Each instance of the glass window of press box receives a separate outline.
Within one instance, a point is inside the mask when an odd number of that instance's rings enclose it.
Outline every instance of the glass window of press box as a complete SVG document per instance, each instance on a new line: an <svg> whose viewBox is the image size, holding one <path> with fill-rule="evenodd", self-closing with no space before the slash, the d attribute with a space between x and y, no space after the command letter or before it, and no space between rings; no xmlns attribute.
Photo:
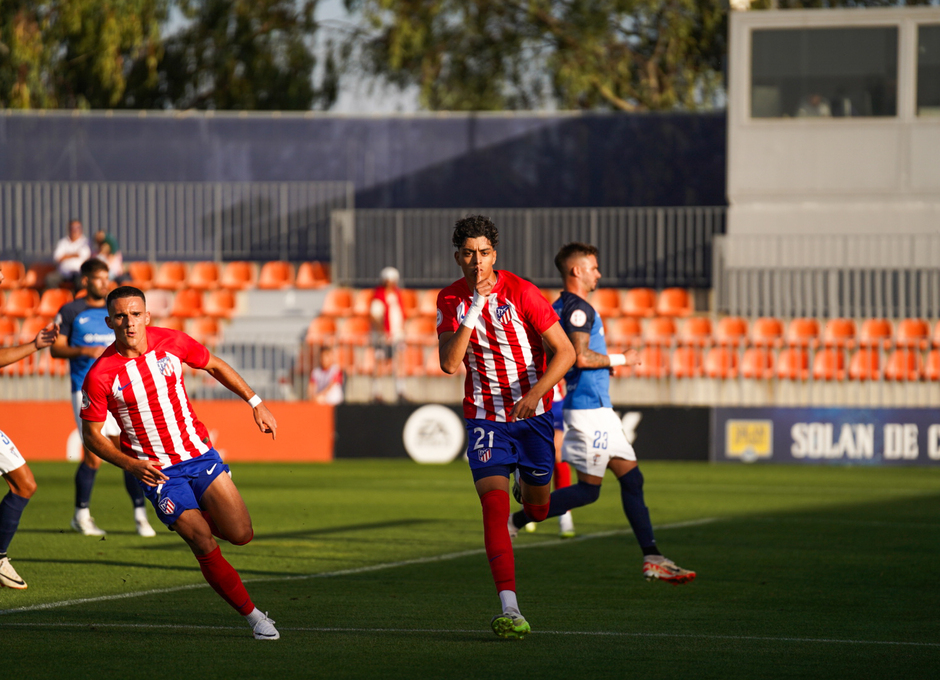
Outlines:
<svg viewBox="0 0 940 680"><path fill-rule="evenodd" d="M897 116L898 27L866 27L862 28L762 29L752 32L751 118L814 117L876 117Z"/></svg>
<svg viewBox="0 0 940 680"><path fill-rule="evenodd" d="M940 117L940 25L920 25L918 29L917 97L917 111L919 116L931 116Z"/></svg>

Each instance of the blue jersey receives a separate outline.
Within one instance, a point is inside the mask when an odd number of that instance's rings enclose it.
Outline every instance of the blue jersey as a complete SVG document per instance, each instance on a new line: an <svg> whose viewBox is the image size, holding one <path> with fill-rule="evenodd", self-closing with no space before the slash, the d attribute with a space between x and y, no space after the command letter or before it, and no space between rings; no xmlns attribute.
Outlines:
<svg viewBox="0 0 940 680"><path fill-rule="evenodd" d="M609 394L609 371L608 367L593 369L581 369L574 365L565 376L567 392L563 405L563 409L592 409L612 407ZM578 332L589 333L589 349L598 354L608 355L602 320L593 307L583 298L565 291L553 305L559 317L561 326L567 334Z"/></svg>
<svg viewBox="0 0 940 680"><path fill-rule="evenodd" d="M105 322L108 312L106 307L88 307L86 299L82 298L62 306L55 321L60 325L60 333L67 338L68 345L74 347L96 346L107 347L115 341L114 333ZM86 375L96 358L83 355L70 359L71 388L73 392L80 391Z"/></svg>

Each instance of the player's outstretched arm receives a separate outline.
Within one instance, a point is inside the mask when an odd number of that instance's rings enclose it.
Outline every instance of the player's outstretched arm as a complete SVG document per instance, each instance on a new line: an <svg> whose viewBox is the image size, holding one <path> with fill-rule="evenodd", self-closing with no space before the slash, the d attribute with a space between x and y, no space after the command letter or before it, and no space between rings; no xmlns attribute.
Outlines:
<svg viewBox="0 0 940 680"><path fill-rule="evenodd" d="M261 432L273 434L271 438L276 439L277 422L273 415L241 376L232 367L215 355L210 354L210 358L204 369L223 386L252 405L253 417Z"/></svg>
<svg viewBox="0 0 940 680"><path fill-rule="evenodd" d="M58 327L55 323L50 323L37 334L33 341L14 347L10 347L0 348L0 367L14 363L28 356L34 352L42 349L51 346L55 340L58 333Z"/></svg>
<svg viewBox="0 0 940 680"><path fill-rule="evenodd" d="M527 418L535 414L539 402L565 375L574 363L576 358L576 353L570 341L557 321L542 334L543 343L548 349L548 353L551 358L544 374L526 395L515 404L508 417L509 421Z"/></svg>
<svg viewBox="0 0 940 680"><path fill-rule="evenodd" d="M156 486L168 480L168 478L148 461L143 461L125 454L118 449L109 438L100 433L104 423L82 420L82 430L84 445L91 451L104 460L130 473L149 486Z"/></svg>

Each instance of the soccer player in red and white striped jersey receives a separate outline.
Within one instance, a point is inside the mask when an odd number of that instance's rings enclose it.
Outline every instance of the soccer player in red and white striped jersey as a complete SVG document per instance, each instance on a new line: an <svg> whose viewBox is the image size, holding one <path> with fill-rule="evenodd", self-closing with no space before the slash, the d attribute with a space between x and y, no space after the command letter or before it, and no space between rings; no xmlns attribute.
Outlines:
<svg viewBox="0 0 940 680"><path fill-rule="evenodd" d="M518 468L524 506L529 516L544 519L548 512L554 455L551 390L573 364L576 355L553 310L535 286L509 272L494 270L498 231L490 219L477 215L457 221L452 240L463 278L439 292L437 325L441 369L453 375L462 363L467 367L464 408L469 440L468 459L483 511L485 548L503 611L490 622L495 633L504 638L522 638L531 628L520 612L516 595L514 559L508 527L510 475Z"/></svg>
<svg viewBox="0 0 940 680"><path fill-rule="evenodd" d="M225 464L212 446L206 427L198 420L186 394L183 378L183 364L206 371L228 389L248 402L260 431L276 437L276 419L236 371L183 332L148 327L150 317L142 291L126 285L112 291L107 299L108 316L106 322L115 334L115 342L109 346L88 371L83 386L81 415L85 445L101 458L131 473L139 482L161 521L184 539L195 555L206 580L226 602L246 618L256 639L271 640L280 638L272 620L254 606L237 572L222 555L213 535L240 546L254 538L250 516ZM101 432L109 411L121 427L120 450Z"/></svg>

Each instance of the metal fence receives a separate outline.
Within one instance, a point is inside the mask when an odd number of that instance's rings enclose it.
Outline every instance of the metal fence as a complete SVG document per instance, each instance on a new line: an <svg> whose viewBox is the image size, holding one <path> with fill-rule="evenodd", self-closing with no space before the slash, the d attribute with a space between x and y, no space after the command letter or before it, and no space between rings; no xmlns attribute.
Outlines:
<svg viewBox="0 0 940 680"><path fill-rule="evenodd" d="M892 234L834 236L798 235L778 236L730 235L715 239L714 256L716 312L742 316L892 318L922 317L933 318L940 316L940 235L917 235Z"/></svg>
<svg viewBox="0 0 940 680"><path fill-rule="evenodd" d="M66 234L69 219L81 219L88 235L100 229L114 235L126 260L280 260L301 261L330 259L330 214L333 210L353 208L353 184L345 182L215 183L91 182L1 182L0 187L0 257L28 262L50 260L57 241Z"/></svg>
<svg viewBox="0 0 940 680"><path fill-rule="evenodd" d="M391 265L399 269L406 285L413 287L440 287L453 281L459 273L455 265L450 240L454 222L468 214L479 213L489 216L500 229L499 265L542 286L560 286L559 277L552 261L556 252L565 243L576 240L590 242L599 248L599 263L605 286L665 288L671 286L708 289L712 284L712 242L715 235L724 233L726 209L722 207L670 208L373 210L334 211L332 229L334 280L343 285L362 287L376 285L381 268Z"/></svg>

